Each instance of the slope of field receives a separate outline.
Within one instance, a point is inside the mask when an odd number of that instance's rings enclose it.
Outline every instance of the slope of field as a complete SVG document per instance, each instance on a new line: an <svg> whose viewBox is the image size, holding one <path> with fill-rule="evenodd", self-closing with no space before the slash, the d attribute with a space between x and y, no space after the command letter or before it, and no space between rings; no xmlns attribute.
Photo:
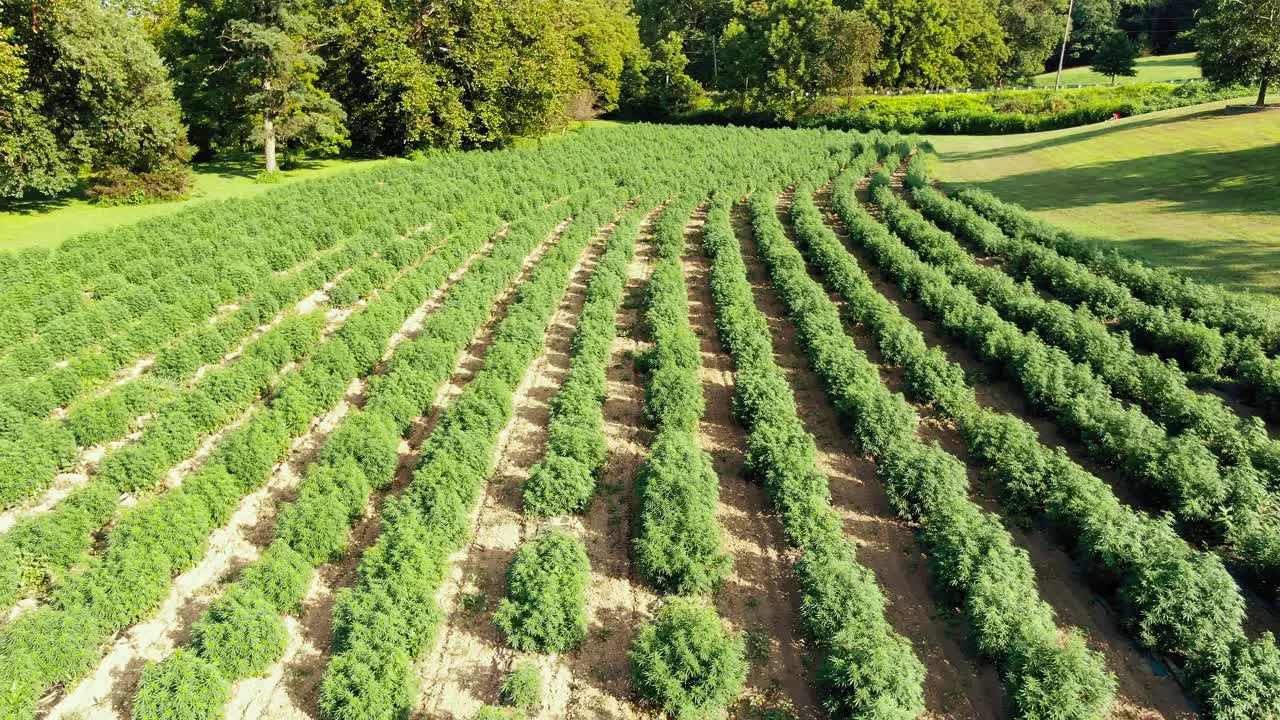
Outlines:
<svg viewBox="0 0 1280 720"><path fill-rule="evenodd" d="M936 173L946 186L973 184L1028 209L1048 221L1098 238L1104 245L1233 289L1280 293L1280 276L1273 271L1280 260L1280 237L1275 230L1275 219L1280 209L1280 179L1273 170L1280 165L1280 113L1231 113L1222 111L1230 103L1222 102L1125 119L1100 125L1027 135L990 137L933 137L942 162Z"/></svg>
<svg viewBox="0 0 1280 720"><path fill-rule="evenodd" d="M1197 79L1201 77L1201 71L1195 60L1195 53L1185 53L1170 55L1138 58L1135 64L1137 73L1136 77L1119 77L1115 79L1116 84L1124 84L1140 82L1160 82L1176 80ZM1062 75L1062 84L1102 84L1111 82L1111 78L1092 71L1088 65L1070 68L1065 68ZM1038 87L1051 87L1055 86L1056 72L1047 72L1034 77L1033 84Z"/></svg>
<svg viewBox="0 0 1280 720"><path fill-rule="evenodd" d="M30 247L52 247L80 233L104 230L149 218L170 215L192 205L211 200L221 200L259 195L283 184L331 176L393 163L398 160L380 160L372 161L337 159L307 160L297 169L283 172L278 183L258 183L253 179L259 170L259 157L251 156L193 164L190 197L183 201L120 206L101 206L73 197L18 202L0 206L0 249L18 249Z"/></svg>

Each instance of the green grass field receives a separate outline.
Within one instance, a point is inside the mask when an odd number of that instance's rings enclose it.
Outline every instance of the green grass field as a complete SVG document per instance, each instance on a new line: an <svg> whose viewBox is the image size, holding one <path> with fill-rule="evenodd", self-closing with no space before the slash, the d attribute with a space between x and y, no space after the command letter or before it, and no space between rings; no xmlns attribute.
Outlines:
<svg viewBox="0 0 1280 720"><path fill-rule="evenodd" d="M1224 113L1225 105L1248 103L1242 100L1185 108L1061 131L994 137L952 136L931 138L942 159L936 174L946 184L973 184L1026 207L1045 219L1088 234L1129 254L1238 289L1280 294L1280 112Z"/></svg>
<svg viewBox="0 0 1280 720"><path fill-rule="evenodd" d="M1141 82L1156 82L1200 78L1201 72L1194 60L1194 53L1139 58L1136 62L1137 77L1116 77L1116 84L1122 84ZM1094 72L1087 66L1064 69L1062 81L1065 85L1082 84L1105 84L1111 81L1109 77ZM1033 84L1038 87L1054 87L1056 74L1052 72L1036 76Z"/></svg>
<svg viewBox="0 0 1280 720"><path fill-rule="evenodd" d="M254 177L259 171L259 157L245 157L193 165L192 196L185 201L116 207L103 207L75 198L22 202L0 210L0 249L14 249L37 246L53 246L74 235L93 230L100 230L178 211L192 204L209 200L249 196L268 191L280 185L310 178L322 177L375 166L388 160L372 161L337 159L308 160L299 168L285 172L280 183L268 184L254 182Z"/></svg>

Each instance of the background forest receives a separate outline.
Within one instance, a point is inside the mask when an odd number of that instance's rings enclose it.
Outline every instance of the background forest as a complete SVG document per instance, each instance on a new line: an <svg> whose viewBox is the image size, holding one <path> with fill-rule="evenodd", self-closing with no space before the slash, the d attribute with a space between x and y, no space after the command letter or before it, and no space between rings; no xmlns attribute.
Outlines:
<svg viewBox="0 0 1280 720"><path fill-rule="evenodd" d="M357 156L407 155L434 149L492 147L606 113L633 119L667 119L699 110L793 121L834 97L849 97L866 88L987 87L1022 82L1056 64L1066 22L1067 0L582 0L0 0L0 198L51 196L84 185L90 198L112 204L185 194L189 162L244 149L262 151L265 177L308 152L343 152ZM1123 74L1133 55L1186 50L1195 44L1187 33L1213 0L1076 0L1072 5L1067 64L1095 63ZM1271 74L1280 41L1271 36L1246 74L1235 56L1219 64L1224 81L1256 80Z"/></svg>

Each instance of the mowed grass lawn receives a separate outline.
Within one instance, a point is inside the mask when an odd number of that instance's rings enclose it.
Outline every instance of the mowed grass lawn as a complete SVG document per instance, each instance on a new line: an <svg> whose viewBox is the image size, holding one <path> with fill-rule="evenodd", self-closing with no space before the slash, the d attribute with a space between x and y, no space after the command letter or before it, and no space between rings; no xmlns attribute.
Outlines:
<svg viewBox="0 0 1280 720"><path fill-rule="evenodd" d="M1222 108L1251 101L1237 100L1157 113L1074 129L1021 135L986 137L956 136L931 138L941 157L936 173L945 185L972 184L1020 204L1049 221L1087 234L1125 253L1186 272L1193 277L1280 297L1280 112L1229 113Z"/></svg>
<svg viewBox="0 0 1280 720"><path fill-rule="evenodd" d="M1116 84L1123 84L1139 82L1159 82L1201 78L1200 68L1196 65L1194 53L1183 54L1138 58L1135 64L1137 73L1136 77L1116 77ZM1094 72L1087 66L1064 69L1062 81L1066 85L1081 84L1105 84L1111 82L1111 78ZM1033 85L1040 87L1053 87L1055 83L1056 71L1035 76Z"/></svg>
<svg viewBox="0 0 1280 720"><path fill-rule="evenodd" d="M210 200L249 196L268 191L288 183L363 169L398 160L374 160L324 159L304 161L299 168L285 172L279 183L260 183L253 181L262 160L254 155L193 165L192 195L184 201L113 207L98 206L77 198L27 201L0 207L0 250L38 246L51 247L70 237L84 232L102 230L148 218L173 213L193 204Z"/></svg>

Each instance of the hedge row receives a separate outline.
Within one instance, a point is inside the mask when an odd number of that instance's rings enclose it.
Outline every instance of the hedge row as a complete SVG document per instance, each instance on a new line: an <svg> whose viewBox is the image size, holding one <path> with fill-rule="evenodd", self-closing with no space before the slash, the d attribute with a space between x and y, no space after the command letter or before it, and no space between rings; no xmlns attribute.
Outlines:
<svg viewBox="0 0 1280 720"><path fill-rule="evenodd" d="M1218 286L1200 283L1163 268L1155 268L1111 250L1104 250L1087 238L1049 224L1016 205L1004 202L988 192L975 188L962 188L955 197L997 224L1010 236L1036 242L1082 263L1090 269L1126 287L1137 297L1151 304L1180 312L1189 318L1240 336L1257 338L1266 352L1280 352L1280 310L1261 301L1224 290Z"/></svg>
<svg viewBox="0 0 1280 720"><path fill-rule="evenodd" d="M986 466L990 477L1000 482L1006 508L1043 517L1065 538L1071 538L1091 582L1101 592L1112 597L1119 616L1141 646L1183 661L1196 694L1218 717L1237 719L1271 717L1280 712L1280 653L1270 635L1251 643L1244 631L1245 605L1237 587L1217 556L1197 551L1179 537L1167 519L1154 519L1123 504L1107 484L1072 462L1063 450L1041 446L1037 433L1026 421L979 406L961 368L936 348L928 348L919 330L879 293L836 237L823 233L808 238L804 249L831 287L843 296L854 321L868 327L888 361L905 368L907 390L957 422L971 453ZM857 244L889 263L921 265L915 257L862 209L853 193L858 176L850 174L839 178L833 192L835 208Z"/></svg>
<svg viewBox="0 0 1280 720"><path fill-rule="evenodd" d="M282 615L298 612L315 566L342 557L348 550L350 526L361 517L371 492L390 483L399 463L399 443L417 417L431 406L439 387L453 371L457 357L491 313L499 295L518 273L522 258L544 237L558 217L545 211L516 223L496 244L490 256L479 259L445 295L439 307L427 317L417 337L396 347L385 372L370 379L364 409L351 411L323 445L316 462L309 466L294 501L279 512L275 541L210 608L201 619L188 652L176 653L149 672L137 691L135 717L175 719L219 716L225 702L222 693L209 693L210 704L190 706L185 701L195 688L226 687L235 679L261 673L284 652L285 632ZM440 280L466 256L446 245L439 253L453 256L452 262L441 264ZM459 234L471 239L471 251L486 234L478 228Z"/></svg>
<svg viewBox="0 0 1280 720"><path fill-rule="evenodd" d="M603 403L607 393L606 371L612 343L617 331L616 316L623 299L628 267L632 259L641 218L633 212L619 222L611 234L587 287L585 299L570 347L569 369L560 388L551 399L546 458L533 467L521 491L525 513L538 516L550 516L582 512L588 508L594 496L596 475L606 460Z"/></svg>
<svg viewBox="0 0 1280 720"><path fill-rule="evenodd" d="M384 504L381 533L376 544L362 554L356 586L340 595L334 611L334 655L326 670L318 703L325 718L395 718L406 714L412 705L414 688L412 662L429 642L442 615L435 598L448 570L448 556L463 544L470 530L469 514L493 469L496 440L511 415L514 389L543 348L547 326L568 285L570 271L601 220L626 201L617 189L581 215L559 244L539 261L527 282L520 285L517 298L496 329L483 364L442 417L422 448L421 461L404 493ZM489 272L511 279L517 276L524 254L494 255ZM394 405L407 421L423 410Z"/></svg>
<svg viewBox="0 0 1280 720"><path fill-rule="evenodd" d="M998 665L1020 718L1100 718L1110 712L1116 681L1106 669L1102 657L1086 648L1083 635L1073 627L1060 632L1051 607L1040 598L1033 569L1026 552L1016 547L998 516L984 510L970 499L965 465L935 444L926 444L916 437L918 418L905 399L884 387L878 371L845 333L837 309L820 285L809 277L804 258L786 236L770 196L754 197L750 212L763 261L796 326L799 339L839 412L852 428L855 443L874 459L891 505L904 518L920 526L922 543L930 550L931 567L941 587L954 594L963 607L978 651ZM799 187L791 215L798 236L807 239L830 232L811 200L812 187Z"/></svg>
<svg viewBox="0 0 1280 720"><path fill-rule="evenodd" d="M794 569L802 592L801 611L805 628L812 641L825 652L818 674L824 708L835 718L915 719L924 709L923 690L924 667L913 651L909 640L895 632L884 617L885 598L872 573L857 562L855 545L846 539L840 518L830 503L829 480L816 466L814 438L805 431L784 372L773 360L773 341L764 315L756 308L743 257L731 225L728 203L717 198L708 215L703 244L712 260L711 282L720 339L735 361L735 415L747 430L747 471L763 485L770 501L780 515L789 541L801 553Z"/></svg>
<svg viewBox="0 0 1280 720"><path fill-rule="evenodd" d="M636 533L633 543L636 566L643 577L662 593L679 594L712 593L731 572L733 559L723 550L721 532L715 513L720 486L709 456L698 446L697 433L705 405L698 371L702 361L699 341L689 324L687 292L682 261L685 248L684 227L697 202L684 198L669 204L655 223L653 242L657 261L646 291L644 321L653 345L637 360L647 373L643 414L657 432L648 456L638 470L636 488L639 503Z"/></svg>
<svg viewBox="0 0 1280 720"><path fill-rule="evenodd" d="M1011 320L1066 351L1075 361L1088 364L1120 397L1140 405L1151 417L1175 432L1187 431L1199 437L1226 465L1252 462L1273 477L1280 476L1280 443L1271 440L1260 420L1243 421L1221 398L1192 390L1180 369L1149 354L1137 353L1125 335L1110 333L1105 324L1085 308L1074 309L1060 302L1043 300L1032 288L1017 283L999 269L981 266L956 240L961 238L985 253L999 253L1009 241L998 228L967 206L927 187L917 186L910 194L921 214L954 236L932 228L898 235L925 259L942 267L954 281L960 282ZM912 222L909 214L895 204L894 216Z"/></svg>
<svg viewBox="0 0 1280 720"><path fill-rule="evenodd" d="M1137 408L1126 407L1088 366L1074 362L1063 350L1049 346L1035 334L1025 334L990 306L982 303L966 288L955 286L943 270L923 264L915 253L904 246L894 257L879 260L944 327L976 350L981 357L999 367L1019 384L1032 407L1054 418L1058 425L1084 443L1087 451L1101 462L1116 468L1155 506L1170 508L1191 536L1225 544L1233 558L1268 585L1280 582L1280 513L1263 476L1246 457L1239 464L1223 467L1195 434L1171 435ZM871 191L890 228L923 247L939 232L895 196L887 186L879 185Z"/></svg>
<svg viewBox="0 0 1280 720"><path fill-rule="evenodd" d="M172 578L201 559L210 533L227 521L242 497L267 481L275 464L286 455L291 439L304 433L318 415L338 400L354 378L371 371L380 360L387 340L420 303L484 238L482 233L455 240L352 316L305 364L287 376L269 408L223 438L204 466L186 478L182 485L148 500L122 518L108 535L105 549L84 571L69 578L46 605L24 614L0 632L0 685L11 689L0 701L0 715L32 718L40 697L52 686L73 682L94 669L110 636L150 613L168 593ZM239 609L243 604L218 608L237 622L258 622ZM274 572L262 572L263 581L278 577ZM258 642L251 634L237 642Z"/></svg>

